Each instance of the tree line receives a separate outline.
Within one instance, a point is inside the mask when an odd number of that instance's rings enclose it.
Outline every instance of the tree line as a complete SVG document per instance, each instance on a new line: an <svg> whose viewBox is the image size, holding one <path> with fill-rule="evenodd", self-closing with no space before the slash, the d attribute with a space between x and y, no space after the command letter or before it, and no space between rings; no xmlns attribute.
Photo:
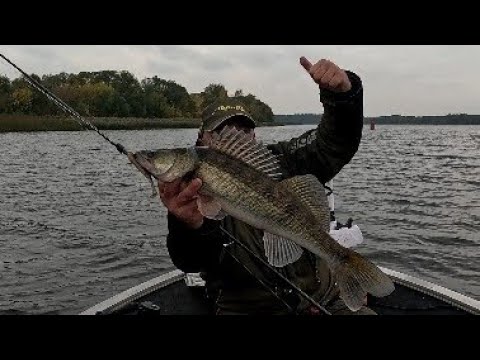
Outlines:
<svg viewBox="0 0 480 360"><path fill-rule="evenodd" d="M289 125L312 124L318 124L321 119L322 114L308 113L301 114L296 114L274 115L274 121L280 124Z"/></svg>
<svg viewBox="0 0 480 360"><path fill-rule="evenodd" d="M372 121L377 124L402 125L480 125L480 115L476 115L461 113L459 114L436 115L426 116L391 115L389 116L367 117L364 118L364 124L370 124ZM273 116L276 123L288 125L298 125L302 124L306 125L317 124L321 121L322 114L307 113L303 114L279 115Z"/></svg>
<svg viewBox="0 0 480 360"><path fill-rule="evenodd" d="M202 110L211 102L229 97L227 89L221 84L209 84L201 93L189 93L185 87L171 80L162 79L156 76L139 80L128 71L114 71L107 71L51 74L40 77L35 74L30 74L34 79L42 84L83 116L90 117L144 118L200 118ZM51 116L64 115L64 113L42 94L31 86L22 78L17 78L12 81L7 76L0 76L0 114L34 115L39 116ZM251 94L245 95L242 90L236 90L234 95L259 122L273 122L273 111L268 105Z"/></svg>
<svg viewBox="0 0 480 360"><path fill-rule="evenodd" d="M458 114L437 115L425 116L414 116L396 115L373 117L365 117L365 123L369 123L372 121L377 124L404 125L480 125L480 115L471 115L463 113Z"/></svg>

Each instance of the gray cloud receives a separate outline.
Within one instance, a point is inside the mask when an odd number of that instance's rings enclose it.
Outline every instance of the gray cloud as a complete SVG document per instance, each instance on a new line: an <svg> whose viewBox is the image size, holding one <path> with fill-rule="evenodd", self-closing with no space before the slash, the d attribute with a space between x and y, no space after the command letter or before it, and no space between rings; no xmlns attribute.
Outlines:
<svg viewBox="0 0 480 360"><path fill-rule="evenodd" d="M41 75L52 73L106 70L128 70L140 79L155 76L177 81L191 92L201 92L209 83L223 83L232 94L237 89L243 89L245 93L252 93L272 107L275 113L318 112L323 111L318 97L318 89L298 63L299 56L307 56L312 62L326 57L342 67L356 72L361 76L365 89L365 113L369 116L396 114L415 115L455 113L462 112L480 114L480 74L477 70L477 65L480 61L480 46L360 45L317 46L309 45L193 45L37 45L0 46L0 51L30 73ZM0 73L14 79L19 74L2 61L0 65Z"/></svg>

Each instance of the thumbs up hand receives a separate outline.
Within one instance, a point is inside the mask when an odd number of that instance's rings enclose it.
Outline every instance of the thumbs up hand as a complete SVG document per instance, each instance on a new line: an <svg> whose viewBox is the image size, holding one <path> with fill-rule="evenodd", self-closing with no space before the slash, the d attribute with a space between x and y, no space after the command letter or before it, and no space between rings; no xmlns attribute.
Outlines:
<svg viewBox="0 0 480 360"><path fill-rule="evenodd" d="M319 85L321 89L324 89L339 93L340 92L348 92L352 87L351 83L345 70L341 69L335 64L329 60L323 59L313 65L308 59L302 56L300 59L300 63L309 74L315 82Z"/></svg>

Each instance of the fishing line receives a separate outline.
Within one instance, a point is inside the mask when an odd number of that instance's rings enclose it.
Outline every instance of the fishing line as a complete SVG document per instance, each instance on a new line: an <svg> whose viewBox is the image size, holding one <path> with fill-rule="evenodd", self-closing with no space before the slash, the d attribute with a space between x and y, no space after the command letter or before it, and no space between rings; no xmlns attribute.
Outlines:
<svg viewBox="0 0 480 360"><path fill-rule="evenodd" d="M254 278L264 287L285 305L290 313L294 313L296 312L282 297L278 295L278 293L263 281L256 276L253 272L246 267L247 266L240 261L233 253L228 250L228 247L233 243L228 243L230 244L224 244L224 250L236 261Z"/></svg>
<svg viewBox="0 0 480 360"><path fill-rule="evenodd" d="M50 100L54 103L66 113L69 115L83 127L95 131L107 141L111 144L115 146L119 152L123 154L128 155L128 153L124 146L119 143L116 143L111 140L96 127L88 121L81 117L80 114L59 98L21 69L4 55L0 53L0 56L23 75L29 84L46 96Z"/></svg>
<svg viewBox="0 0 480 360"><path fill-rule="evenodd" d="M273 272L288 284L293 289L300 295L316 307L323 312L328 315L332 315L332 314L301 289L290 281L290 280L276 270L269 264L239 241L221 226L220 225L220 230L225 234L232 240L246 251L253 256L259 261Z"/></svg>
<svg viewBox="0 0 480 360"><path fill-rule="evenodd" d="M46 88L34 79L10 60L2 54L0 52L0 56L23 75L27 82L44 95L56 105L69 115L81 126L94 131L115 147L122 154L126 155L132 164L143 174L149 179L152 189L152 197L156 196L156 191L155 186L151 178L157 179L157 176L139 164L132 153L127 151L125 147L119 143L116 143L111 140L95 126L85 119L71 107Z"/></svg>

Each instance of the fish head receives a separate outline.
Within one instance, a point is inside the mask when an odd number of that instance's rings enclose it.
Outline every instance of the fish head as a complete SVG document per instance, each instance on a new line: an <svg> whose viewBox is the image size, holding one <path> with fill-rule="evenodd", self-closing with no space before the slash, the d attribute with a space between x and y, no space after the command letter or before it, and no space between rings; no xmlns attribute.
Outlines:
<svg viewBox="0 0 480 360"><path fill-rule="evenodd" d="M192 148L178 148L176 149L169 149L147 150L137 152L134 154L134 158L140 166L157 179L163 182L171 182L182 177L189 172L195 169L197 162L197 156L195 150Z"/></svg>

